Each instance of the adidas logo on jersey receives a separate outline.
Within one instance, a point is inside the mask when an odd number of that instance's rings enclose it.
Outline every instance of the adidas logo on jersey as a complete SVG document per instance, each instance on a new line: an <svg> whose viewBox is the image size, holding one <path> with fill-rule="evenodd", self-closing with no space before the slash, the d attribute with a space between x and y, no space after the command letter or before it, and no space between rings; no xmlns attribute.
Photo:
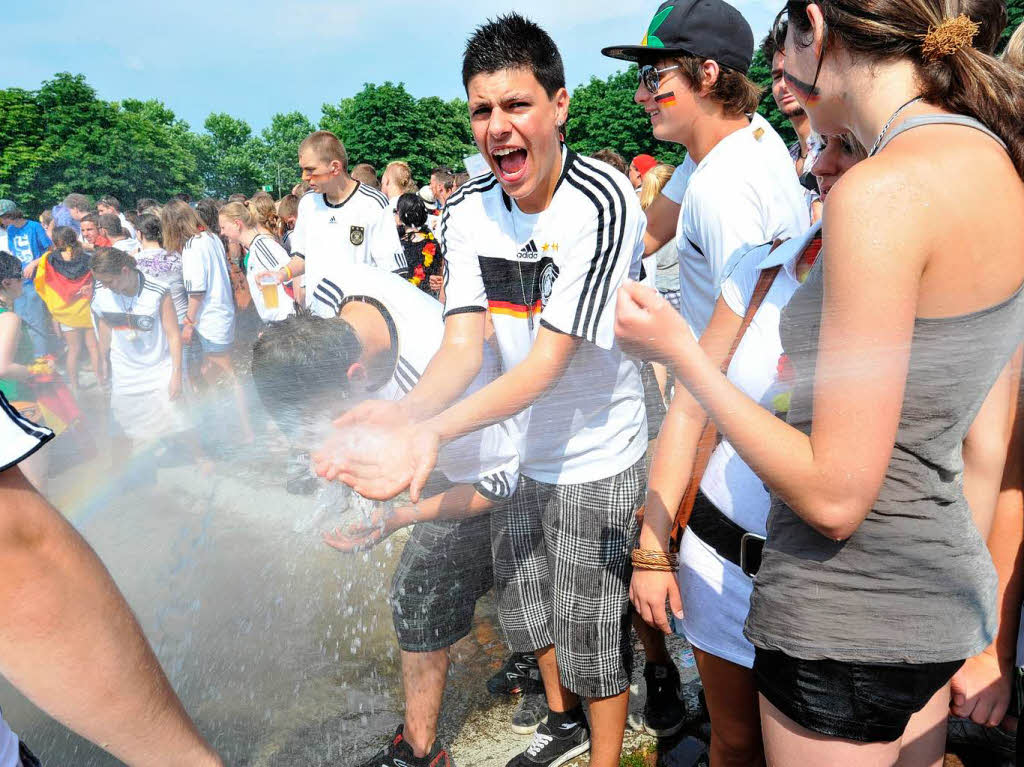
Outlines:
<svg viewBox="0 0 1024 767"><path fill-rule="evenodd" d="M517 258L520 260L536 260L540 258L540 251L533 239L532 239L518 251Z"/></svg>
<svg viewBox="0 0 1024 767"><path fill-rule="evenodd" d="M336 224L337 222L336 218L337 217L333 216L329 219L328 223L331 224Z"/></svg>

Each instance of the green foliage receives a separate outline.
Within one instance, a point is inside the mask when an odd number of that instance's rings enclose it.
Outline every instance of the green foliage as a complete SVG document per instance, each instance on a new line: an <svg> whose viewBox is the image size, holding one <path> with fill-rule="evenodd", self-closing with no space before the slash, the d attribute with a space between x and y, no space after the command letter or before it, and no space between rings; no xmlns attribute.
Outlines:
<svg viewBox="0 0 1024 767"><path fill-rule="evenodd" d="M212 196L224 198L236 191L251 196L263 186L264 147L258 139L253 136L250 126L244 121L223 113L215 113L208 116L204 123L205 133L200 135L197 143L199 168L206 192Z"/></svg>
<svg viewBox="0 0 1024 767"><path fill-rule="evenodd" d="M566 130L566 142L579 153L589 155L605 148L611 148L620 153L628 163L636 154L647 153L668 164L679 165L685 157L685 150L678 145L660 142L653 136L649 119L634 100L637 83L636 66L631 66L627 70L613 74L603 81L593 76L588 84L577 87L572 94Z"/></svg>
<svg viewBox="0 0 1024 767"><path fill-rule="evenodd" d="M1024 0L1007 0L1007 7L1009 23L1001 38L1000 49L1003 48L1013 33L1024 21Z"/></svg>
<svg viewBox="0 0 1024 767"><path fill-rule="evenodd" d="M388 81L380 85L368 84L357 94L334 105L323 104L320 129L330 130L341 138L346 147L351 165L364 162L372 164L380 173L390 161L402 160L408 163L416 180L425 183L433 167L442 164L461 169L463 157L474 152L465 102L458 100L446 102L436 97L417 99L407 92L403 84Z"/></svg>
<svg viewBox="0 0 1024 767"><path fill-rule="evenodd" d="M275 186L275 196L280 197L287 193L301 178L297 157L299 144L306 137L316 128L302 112L295 111L284 114L280 113L273 115L270 125L261 132L262 154L262 177Z"/></svg>

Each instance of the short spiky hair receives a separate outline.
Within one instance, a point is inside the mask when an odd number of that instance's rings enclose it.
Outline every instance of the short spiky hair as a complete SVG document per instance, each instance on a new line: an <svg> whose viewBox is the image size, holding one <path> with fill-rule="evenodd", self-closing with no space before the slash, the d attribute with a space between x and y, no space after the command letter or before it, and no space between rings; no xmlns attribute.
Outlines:
<svg viewBox="0 0 1024 767"><path fill-rule="evenodd" d="M508 69L529 69L551 99L559 89L566 87L563 62L557 47L551 37L539 25L513 12L489 21L477 29L467 42L463 62L463 86L468 88L469 81L478 74L489 74Z"/></svg>

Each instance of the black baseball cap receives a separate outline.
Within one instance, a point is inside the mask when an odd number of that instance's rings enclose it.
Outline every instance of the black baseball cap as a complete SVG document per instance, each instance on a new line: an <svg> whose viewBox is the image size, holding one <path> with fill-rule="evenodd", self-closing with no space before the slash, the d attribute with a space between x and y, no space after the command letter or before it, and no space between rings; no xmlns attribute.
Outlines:
<svg viewBox="0 0 1024 767"><path fill-rule="evenodd" d="M753 57L754 37L750 25L738 10L722 0L668 0L662 3L650 24L640 45L627 45L608 47L602 50L603 56L635 62L643 57L660 57L664 55L687 54L716 61L719 65L747 74Z"/></svg>

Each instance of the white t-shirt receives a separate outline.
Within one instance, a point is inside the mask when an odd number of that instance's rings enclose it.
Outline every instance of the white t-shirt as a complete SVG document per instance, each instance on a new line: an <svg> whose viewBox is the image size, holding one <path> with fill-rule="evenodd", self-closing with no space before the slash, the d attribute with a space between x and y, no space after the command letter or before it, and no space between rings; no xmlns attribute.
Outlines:
<svg viewBox="0 0 1024 767"><path fill-rule="evenodd" d="M181 255L176 253L169 253L161 248L142 249L135 257L139 270L149 277L168 286L175 309L179 325L183 325L187 310L188 300L182 276Z"/></svg>
<svg viewBox="0 0 1024 767"><path fill-rule="evenodd" d="M329 203L325 195L312 193L304 195L300 200L295 228L290 239L291 254L305 258L306 304L311 307L313 290L336 261L345 264L367 264L406 276L408 266L388 198L380 192L360 182L346 199L336 204Z"/></svg>
<svg viewBox="0 0 1024 767"><path fill-rule="evenodd" d="M202 293L203 297L196 323L196 331L209 341L218 344L230 344L234 339L234 301L225 252L220 238L208 232L203 232L187 240L182 250L182 273L186 290L189 294Z"/></svg>
<svg viewBox="0 0 1024 767"><path fill-rule="evenodd" d="M28 457L55 436L50 429L36 424L23 416L11 405L2 392L0 392L0 471L6 470Z"/></svg>
<svg viewBox="0 0 1024 767"><path fill-rule="evenodd" d="M773 410L772 400L779 393L778 362L783 351L779 331L780 314L800 285L795 272L796 262L809 242L821 232L819 224L804 235L785 243L769 255L770 244L754 249L722 283L722 296L736 316L744 316L763 269L779 264L783 264L735 352L727 374L730 381L766 409ZM687 529L681 543L678 577L684 610L682 629L691 643L705 651L748 668L753 666L754 646L742 635L753 584L735 564L720 557L715 550ZM723 514L745 530L765 536L770 499L763 482L736 452L729 440L723 440L714 451L702 478L700 489Z"/></svg>
<svg viewBox="0 0 1024 767"><path fill-rule="evenodd" d="M112 247L133 256L140 250L140 245L138 241L132 237L126 238L113 242Z"/></svg>
<svg viewBox="0 0 1024 767"><path fill-rule="evenodd" d="M118 211L118 216L124 231L129 237L134 239L137 238L137 232L135 228L126 217L124 213Z"/></svg>
<svg viewBox="0 0 1024 767"><path fill-rule="evenodd" d="M329 266L329 272L312 291L312 310L318 317L335 317L347 302L366 301L382 312L391 333L392 348L397 350L392 376L371 394L376 399L398 401L412 389L441 345L444 331L441 305L436 300L401 277L364 264L347 265L336 262ZM506 500L514 493L518 482L519 458L507 423L494 425L463 436L444 445L439 452L437 467L453 484L474 484L478 492L494 501ZM490 383L501 372L496 355L485 345L485 362L464 397Z"/></svg>
<svg viewBox="0 0 1024 767"><path fill-rule="evenodd" d="M277 285L278 305L275 309L267 309L261 286L257 283L256 274L265 271L276 271L287 266L290 258L284 247L271 236L262 233L254 237L249 247L249 255L247 265L247 280L254 305L261 319L265 322L281 321L294 313L294 301L285 291L282 285Z"/></svg>
<svg viewBox="0 0 1024 767"><path fill-rule="evenodd" d="M161 305L165 296L169 295L169 287L137 271L139 278L138 292L132 296L118 294L103 286L96 287L91 306L93 314L111 328L110 358L112 382L112 394L134 394L167 388L173 368L169 344L162 325Z"/></svg>
<svg viewBox="0 0 1024 767"><path fill-rule="evenodd" d="M694 334L700 337L710 319L726 267L731 260L762 244L801 235L809 227L809 209L787 148L770 124L759 115L754 115L750 125L723 138L689 174L682 200L676 240L679 253L681 312Z"/></svg>
<svg viewBox="0 0 1024 767"><path fill-rule="evenodd" d="M514 419L522 441L520 452L522 473L548 484L577 484L611 477L638 462L646 450L647 432L643 390L637 363L626 356L614 341L616 291L627 278L638 279L646 219L628 179L606 164L563 150L563 174L548 208L537 215L524 214L504 192L491 173L467 183L446 202L441 226L445 257L445 316L468 311L489 311L506 371L525 360L541 327L585 340L559 381Z"/></svg>

